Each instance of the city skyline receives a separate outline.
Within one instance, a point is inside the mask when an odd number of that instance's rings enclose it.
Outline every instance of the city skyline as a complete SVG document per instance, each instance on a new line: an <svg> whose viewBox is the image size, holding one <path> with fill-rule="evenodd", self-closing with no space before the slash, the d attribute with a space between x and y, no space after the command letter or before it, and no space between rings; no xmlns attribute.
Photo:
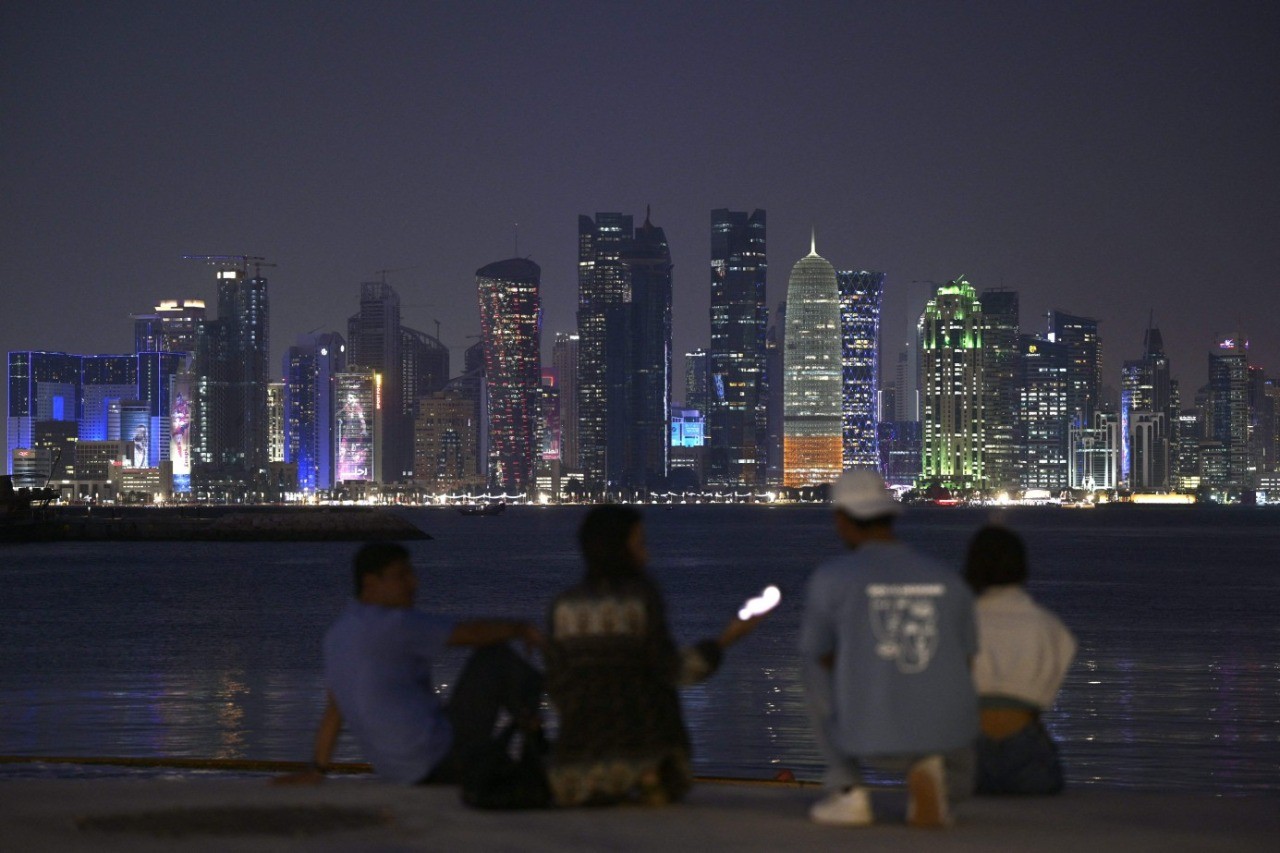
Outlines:
<svg viewBox="0 0 1280 853"><path fill-rule="evenodd" d="M1122 362L1141 356L1143 331L1153 310L1174 373L1190 391L1207 382L1208 354L1217 335L1240 329L1253 340L1252 361L1280 370L1280 341L1263 326L1280 306L1273 276L1279 267L1275 91L1255 81L1276 78L1277 11L1258 3L1215 10L1178 4L1029 8L1014 3L973 10L941 4L808 4L803 10L739 4L658 4L642 13L622 6L564 3L535 8L495 2L484 16L461 4L384 8L370 15L355 5L187 8L140 4L122 10L53 3L2 11L4 137L0 348L110 353L130 350L129 317L167 299L215 299L207 267L180 260L191 252L262 254L272 261L272 367L296 337L316 328L341 330L361 284L385 276L401 295L405 326L439 330L456 363L480 325L473 270L496 257L529 256L543 268L544 342L576 328L576 215L651 207L669 237L673 266L673 351L679 354L709 344L708 210L768 210L773 273L766 289L770 312L785 294L785 270L805 252L812 227L836 268L885 271L882 335L886 364L909 337L932 284L965 276L979 291L1002 286L1020 292L1024 331L1039 331L1053 309L1101 320L1105 384L1116 387ZM647 81L610 90L610 76Z"/></svg>

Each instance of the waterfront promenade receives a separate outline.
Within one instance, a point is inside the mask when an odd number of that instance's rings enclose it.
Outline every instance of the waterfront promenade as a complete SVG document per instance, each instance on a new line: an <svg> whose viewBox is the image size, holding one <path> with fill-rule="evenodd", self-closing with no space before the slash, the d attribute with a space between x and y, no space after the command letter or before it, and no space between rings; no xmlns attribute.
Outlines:
<svg viewBox="0 0 1280 853"><path fill-rule="evenodd" d="M1241 797L1078 790L1054 798L974 799L959 808L956 826L946 831L912 830L902 825L904 795L899 789L878 789L873 800L880 824L866 829L823 828L808 821L805 808L817 795L816 787L768 783L753 784L699 783L684 804L658 809L638 807L517 812L481 812L464 808L453 788L399 788L368 779L334 779L315 787L274 787L261 778L210 775L169 778L43 779L0 779L0 850L11 851L393 851L440 850L525 851L778 851L789 850L964 851L981 850L1090 851L1272 851L1280 830L1280 796Z"/></svg>

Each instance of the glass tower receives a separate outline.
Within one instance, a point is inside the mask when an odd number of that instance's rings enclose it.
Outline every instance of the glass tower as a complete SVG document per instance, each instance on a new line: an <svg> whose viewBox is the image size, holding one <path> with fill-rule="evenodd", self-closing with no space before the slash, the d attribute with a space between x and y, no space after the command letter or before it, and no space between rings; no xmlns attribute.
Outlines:
<svg viewBox="0 0 1280 853"><path fill-rule="evenodd" d="M335 410L335 376L346 370L346 350L344 338L336 332L300 336L286 354L284 365L284 460L297 465L299 488L304 491L325 490L332 488L335 481L335 446L333 430Z"/></svg>
<svg viewBox="0 0 1280 853"><path fill-rule="evenodd" d="M761 485L765 480L768 458L766 333L768 328L766 233L766 211L741 212L721 209L711 211L711 261L710 346L707 369L708 379L706 415L709 441L708 483L727 487ZM687 405L696 407L694 401L686 400Z"/></svg>
<svg viewBox="0 0 1280 853"><path fill-rule="evenodd" d="M783 485L792 488L833 482L842 471L842 395L840 294L835 271L831 264L817 254L814 241L810 254L798 261L792 269L788 282L783 370L783 456Z"/></svg>
<svg viewBox="0 0 1280 853"><path fill-rule="evenodd" d="M486 380L490 409L490 472L493 486L521 493L533 485L538 453L541 372L540 365L540 267L528 259L514 258L493 263L479 269L476 274L479 299Z"/></svg>
<svg viewBox="0 0 1280 853"><path fill-rule="evenodd" d="M857 271L842 271L837 274L840 297L842 359L842 411L843 465L844 469L863 468L879 471L877 391L879 387L879 348L880 314L885 276L883 272Z"/></svg>
<svg viewBox="0 0 1280 853"><path fill-rule="evenodd" d="M981 293L983 324L983 379L984 459L988 483L996 488L1015 488L1021 481L1019 458L1023 453L1016 438L1019 401L1019 296L1015 290L987 289Z"/></svg>

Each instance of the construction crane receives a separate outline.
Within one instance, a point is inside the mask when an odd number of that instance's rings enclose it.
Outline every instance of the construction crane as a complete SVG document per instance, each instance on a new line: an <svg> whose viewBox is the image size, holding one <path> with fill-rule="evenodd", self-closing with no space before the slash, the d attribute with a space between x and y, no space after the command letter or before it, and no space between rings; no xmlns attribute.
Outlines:
<svg viewBox="0 0 1280 853"><path fill-rule="evenodd" d="M258 277L262 267L274 267L278 264L267 262L262 256L230 255L184 255L182 259L197 261L224 268L231 268L238 269L242 274L246 274L250 265L254 267L254 276Z"/></svg>
<svg viewBox="0 0 1280 853"><path fill-rule="evenodd" d="M418 269L423 265L419 264L416 265L398 268L383 269L375 271L375 274L379 276L381 283L385 285L387 283L386 278L388 274Z"/></svg>

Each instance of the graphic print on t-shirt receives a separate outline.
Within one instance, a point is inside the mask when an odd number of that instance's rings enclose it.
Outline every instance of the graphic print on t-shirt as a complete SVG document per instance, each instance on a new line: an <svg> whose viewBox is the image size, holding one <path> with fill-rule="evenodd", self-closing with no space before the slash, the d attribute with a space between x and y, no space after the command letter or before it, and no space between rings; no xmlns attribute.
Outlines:
<svg viewBox="0 0 1280 853"><path fill-rule="evenodd" d="M871 626L877 641L876 654L883 659L895 661L900 672L910 674L922 672L927 668L936 649L938 637L937 616L938 612L937 599L946 593L943 584L869 584L866 588Z"/></svg>

